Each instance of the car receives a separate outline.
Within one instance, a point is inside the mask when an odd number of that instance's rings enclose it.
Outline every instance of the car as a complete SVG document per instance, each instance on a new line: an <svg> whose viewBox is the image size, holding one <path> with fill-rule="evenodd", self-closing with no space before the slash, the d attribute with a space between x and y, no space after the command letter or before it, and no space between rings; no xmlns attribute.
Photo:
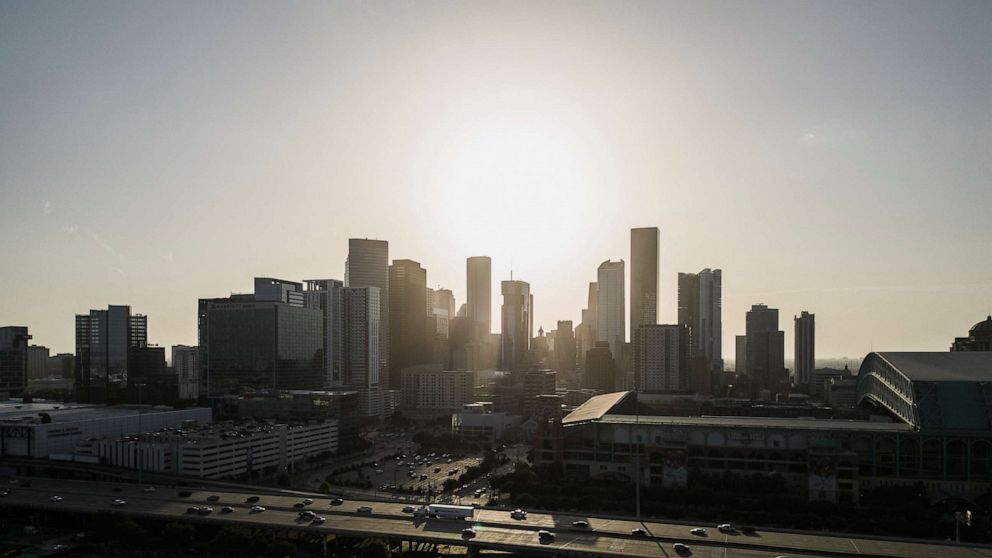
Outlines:
<svg viewBox="0 0 992 558"><path fill-rule="evenodd" d="M314 523L321 524L325 522L326 518L322 516L319 516L315 515L313 516L312 517L312 522Z"/></svg>
<svg viewBox="0 0 992 558"><path fill-rule="evenodd" d="M344 503L344 500L341 498L335 498L330 501L330 504L335 506L340 505Z"/></svg>
<svg viewBox="0 0 992 558"><path fill-rule="evenodd" d="M402 508L402 512L407 513L413 513L415 509L413 506L407 505Z"/></svg>
<svg viewBox="0 0 992 558"><path fill-rule="evenodd" d="M643 528L635 528L631 530L631 535L638 536L647 536L648 532Z"/></svg>
<svg viewBox="0 0 992 558"><path fill-rule="evenodd" d="M10 492L9 490L3 489L4 490L0 490L0 497L4 497L9 496Z"/></svg>
<svg viewBox="0 0 992 558"><path fill-rule="evenodd" d="M151 493L156 492L156 488L153 486L148 486L144 488L143 487L143 492L147 493Z"/></svg>
<svg viewBox="0 0 992 558"><path fill-rule="evenodd" d="M683 543L676 543L673 545L673 549L679 556L688 556L692 554L691 547Z"/></svg>
<svg viewBox="0 0 992 558"><path fill-rule="evenodd" d="M178 494L179 497L188 497L192 496L192 492L190 491L180 491Z"/></svg>
<svg viewBox="0 0 992 558"><path fill-rule="evenodd" d="M441 467L434 467L433 472L436 473L440 473L441 471Z"/></svg>
<svg viewBox="0 0 992 558"><path fill-rule="evenodd" d="M690 534L697 536L707 536L707 534L706 529L697 527L690 530Z"/></svg>
<svg viewBox="0 0 992 558"><path fill-rule="evenodd" d="M187 508L187 513L198 513L200 508L197 506L192 506Z"/></svg>
<svg viewBox="0 0 992 558"><path fill-rule="evenodd" d="M527 512L519 508L512 511L510 515L512 519L523 520L527 518Z"/></svg>
<svg viewBox="0 0 992 558"><path fill-rule="evenodd" d="M252 505L250 509L251 514L252 513L261 513L267 510L266 509L266 508L262 506L258 505Z"/></svg>
<svg viewBox="0 0 992 558"><path fill-rule="evenodd" d="M470 538L472 538L476 536L476 532L474 528L468 527L470 528L466 528L461 531L463 537Z"/></svg>
<svg viewBox="0 0 992 558"><path fill-rule="evenodd" d="M550 541L555 539L555 535L551 532L546 530L539 530L538 533L539 540L544 541Z"/></svg>
<svg viewBox="0 0 992 558"><path fill-rule="evenodd" d="M745 535L755 535L756 531L755 527L749 526L742 526L739 531Z"/></svg>
<svg viewBox="0 0 992 558"><path fill-rule="evenodd" d="M361 506L357 508L357 512L360 513L371 514L373 509L369 506Z"/></svg>
<svg viewBox="0 0 992 558"><path fill-rule="evenodd" d="M375 472L377 474L383 474L384 472L384 470L382 469L376 469Z"/></svg>
<svg viewBox="0 0 992 558"><path fill-rule="evenodd" d="M212 495L207 498L207 501L214 502L220 501L219 500L219 495Z"/></svg>
<svg viewBox="0 0 992 558"><path fill-rule="evenodd" d="M420 475L420 480L427 480L428 476L429 475L423 474Z"/></svg>
<svg viewBox="0 0 992 558"><path fill-rule="evenodd" d="M225 506L220 509L221 513L233 513L234 511L235 510L231 507L229 506Z"/></svg>
<svg viewBox="0 0 992 558"><path fill-rule="evenodd" d="M304 506L306 505L301 502L297 502L293 504L294 509L295 508L301 508L306 507Z"/></svg>
<svg viewBox="0 0 992 558"><path fill-rule="evenodd" d="M590 526L588 522L589 521L582 520L572 521L572 527L583 529L588 529Z"/></svg>
<svg viewBox="0 0 992 558"><path fill-rule="evenodd" d="M313 500L309 498L306 498L302 500L302 503L305 505L311 505L313 502Z"/></svg>
<svg viewBox="0 0 992 558"><path fill-rule="evenodd" d="M309 510L304 510L306 511L300 511L297 515L301 518L309 518L316 515L313 511Z"/></svg>
<svg viewBox="0 0 992 558"><path fill-rule="evenodd" d="M260 496L251 496L247 498L246 497L246 502L249 503L256 503L260 500Z"/></svg>
<svg viewBox="0 0 992 558"><path fill-rule="evenodd" d="M124 506L126 503L126 501L122 499L116 499L111 502L112 507L113 506L118 507Z"/></svg>
<svg viewBox="0 0 992 558"><path fill-rule="evenodd" d="M728 523L727 523L717 525L718 530L723 533L732 533L736 531L733 525Z"/></svg>
<svg viewBox="0 0 992 558"><path fill-rule="evenodd" d="M49 498L50 503L51 502L61 502L63 501L63 497L56 495L54 495Z"/></svg>
<svg viewBox="0 0 992 558"><path fill-rule="evenodd" d="M200 508L198 512L201 515L208 515L213 512L213 508L205 506Z"/></svg>

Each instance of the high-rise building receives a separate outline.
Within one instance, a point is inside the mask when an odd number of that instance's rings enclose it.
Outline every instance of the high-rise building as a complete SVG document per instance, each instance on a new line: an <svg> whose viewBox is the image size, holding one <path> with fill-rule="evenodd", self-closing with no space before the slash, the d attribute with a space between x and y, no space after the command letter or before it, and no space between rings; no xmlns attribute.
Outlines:
<svg viewBox="0 0 992 558"><path fill-rule="evenodd" d="M407 259L393 260L393 264L389 268L390 340L390 365L388 383L388 389L402 389L401 371L410 366L427 363L432 355L428 340L434 338L427 335L427 271L417 262Z"/></svg>
<svg viewBox="0 0 992 558"><path fill-rule="evenodd" d="M177 378L178 392L178 399L185 401L195 401L199 399L200 372L199 359L199 346L173 345L171 349L172 367Z"/></svg>
<svg viewBox="0 0 992 558"><path fill-rule="evenodd" d="M379 365L383 371L389 371L390 338L388 241L361 239L349 239L349 252L345 265L345 287L376 287L379 291L380 300L379 305Z"/></svg>
<svg viewBox="0 0 992 558"><path fill-rule="evenodd" d="M345 380L347 385L359 392L359 413L364 416L381 416L383 412L383 397L380 379L381 364L380 335L383 328L380 317L380 306L381 294L376 287L345 287L343 291L344 311L344 346Z"/></svg>
<svg viewBox="0 0 992 558"><path fill-rule="evenodd" d="M606 393L616 391L616 381L615 362L609 348L609 344L605 342L598 342L584 354L585 363L583 375L582 388L591 389Z"/></svg>
<svg viewBox="0 0 992 558"><path fill-rule="evenodd" d="M428 310L428 329L427 334L429 339L447 340L449 336L450 322L456 317L455 300L452 291L448 289L435 289L427 288L427 294L428 302L427 306Z"/></svg>
<svg viewBox="0 0 992 558"><path fill-rule="evenodd" d="M48 372L48 360L50 357L50 351L48 347L35 345L28 346L27 359L28 357L27 368L27 374L28 380L44 378Z"/></svg>
<svg viewBox="0 0 992 558"><path fill-rule="evenodd" d="M795 380L797 384L809 387L814 380L815 358L815 315L803 310L800 316L794 316L795 332L794 342Z"/></svg>
<svg viewBox="0 0 992 558"><path fill-rule="evenodd" d="M254 277L254 295L256 300L261 301L277 301L299 307L303 307L305 297L302 283L267 277Z"/></svg>
<svg viewBox="0 0 992 558"><path fill-rule="evenodd" d="M570 380L576 369L576 342L571 320L558 320L554 338L554 348L556 371L566 380Z"/></svg>
<svg viewBox="0 0 992 558"><path fill-rule="evenodd" d="M309 308L318 309L321 313L323 327L322 344L323 348L324 388L336 388L344 385L343 342L344 321L343 300L343 281L334 279L314 279L305 281L306 286L305 295L305 305Z"/></svg>
<svg viewBox="0 0 992 558"><path fill-rule="evenodd" d="M457 371L445 370L440 365L430 364L407 367L402 372L403 386L401 392L403 409L417 413L445 411L449 414L460 409L466 404L474 402L474 373L470 371Z"/></svg>
<svg viewBox="0 0 992 558"><path fill-rule="evenodd" d="M502 281L501 292L503 297L500 366L505 370L515 371L522 370L525 366L532 336L532 323L531 306L533 298L530 292L530 285L524 281L514 280Z"/></svg>
<svg viewBox="0 0 992 558"><path fill-rule="evenodd" d="M769 308L763 304L755 304L746 314L746 326L747 382L749 391L752 397L759 395L762 390L768 390L770 396L788 390L788 373L784 366L784 332L778 329L778 309Z"/></svg>
<svg viewBox="0 0 992 558"><path fill-rule="evenodd" d="M323 316L319 308L306 307L302 284L264 278L260 281L256 277L256 286L261 289L255 294L236 294L226 298L200 299L198 306L198 335L200 378L200 398L266 389L320 389L324 386L325 368L323 354ZM270 285L293 285L288 290L276 289ZM276 295L293 291L299 295Z"/></svg>
<svg viewBox="0 0 992 558"><path fill-rule="evenodd" d="M747 373L747 339L746 335L737 335L735 338L735 373L739 376L745 376Z"/></svg>
<svg viewBox="0 0 992 558"><path fill-rule="evenodd" d="M582 321L575 331L577 354L580 372L585 370L586 353L594 346L597 341L597 337L596 333L597 323L596 309L598 302L598 283L590 281L587 296L587 307L581 311Z"/></svg>
<svg viewBox="0 0 992 558"><path fill-rule="evenodd" d="M621 260L616 262L610 261L605 261L598 267L597 324L597 341L604 341L610 344L611 351L615 359L619 355L626 337L625 328L625 275L624 262Z"/></svg>
<svg viewBox="0 0 992 558"><path fill-rule="evenodd" d="M659 229L655 227L631 228L630 248L631 252L631 286L630 329L632 333L639 325L652 325L657 323L659 268Z"/></svg>
<svg viewBox="0 0 992 558"><path fill-rule="evenodd" d="M477 324L478 336L487 336L491 331L492 280L491 273L491 258L486 256L467 257L467 283L466 316Z"/></svg>
<svg viewBox="0 0 992 558"><path fill-rule="evenodd" d="M690 332L688 326L682 325L643 325L633 332L634 358L634 374L637 392L684 391L688 389Z"/></svg>
<svg viewBox="0 0 992 558"><path fill-rule="evenodd" d="M75 363L75 387L77 402L104 403L118 401L123 397L129 381L129 357L132 349L147 347L147 318L143 315L132 315L130 305L110 305L107 310L92 310L87 314L75 315L76 358Z"/></svg>
<svg viewBox="0 0 992 558"><path fill-rule="evenodd" d="M28 348L31 337L28 332L28 328L24 326L5 326L0 328L0 394L5 394L9 396L18 396L26 389L27 385Z"/></svg>
<svg viewBox="0 0 992 558"><path fill-rule="evenodd" d="M689 327L691 340L690 357L704 357L714 369L722 370L722 303L721 270L704 269L697 274L685 273L678 273L678 323Z"/></svg>

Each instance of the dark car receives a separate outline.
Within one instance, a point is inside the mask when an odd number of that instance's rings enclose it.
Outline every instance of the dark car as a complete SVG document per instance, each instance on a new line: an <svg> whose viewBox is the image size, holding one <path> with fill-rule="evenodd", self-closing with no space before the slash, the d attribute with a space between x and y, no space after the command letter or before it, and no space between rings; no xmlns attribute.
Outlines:
<svg viewBox="0 0 992 558"><path fill-rule="evenodd" d="M199 507L194 507L196 506L187 508L187 513L198 513L200 509Z"/></svg>
<svg viewBox="0 0 992 558"><path fill-rule="evenodd" d="M213 502L219 501L219 496L217 495L212 495L207 498L208 501Z"/></svg>
<svg viewBox="0 0 992 558"><path fill-rule="evenodd" d="M179 497L190 497L192 494L192 492L190 491L181 491L178 493Z"/></svg>
<svg viewBox="0 0 992 558"><path fill-rule="evenodd" d="M345 501L341 498L335 498L330 501L331 505L342 505Z"/></svg>
<svg viewBox="0 0 992 558"><path fill-rule="evenodd" d="M246 497L246 502L251 503L255 503L259 501L260 500L260 496L251 496L247 498Z"/></svg>
<svg viewBox="0 0 992 558"><path fill-rule="evenodd" d="M228 506L225 506L221 508L221 512L224 513L230 513L234 512L234 509L233 508Z"/></svg>
<svg viewBox="0 0 992 558"><path fill-rule="evenodd" d="M302 508L306 506L301 502L296 502L298 503L294 503L293 506L295 508Z"/></svg>

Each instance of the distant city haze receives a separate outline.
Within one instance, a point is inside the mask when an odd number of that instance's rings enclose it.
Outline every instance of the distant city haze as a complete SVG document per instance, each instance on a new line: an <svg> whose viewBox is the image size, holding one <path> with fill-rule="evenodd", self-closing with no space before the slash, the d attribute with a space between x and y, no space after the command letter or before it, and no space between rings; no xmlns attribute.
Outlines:
<svg viewBox="0 0 992 558"><path fill-rule="evenodd" d="M74 314L121 303L148 317L148 342L162 345L197 344L197 299L251 291L253 277L344 279L349 237L388 240L390 259L413 259L426 269L428 287L452 289L457 307L466 302L466 257L492 257L492 325L500 330L501 280L526 280L534 297L534 328L554 329L559 319L578 323L601 262L625 260L630 291L630 228L659 227L658 323L676 324L677 274L722 269L722 354L731 362L748 308L758 302L779 309L787 356L792 357L794 316L805 310L816 315L816 357L861 357L870 350L943 350L992 310L992 2L459 2L86 2L2 1L0 19L0 325L27 325L35 343L61 353L74 351Z"/></svg>

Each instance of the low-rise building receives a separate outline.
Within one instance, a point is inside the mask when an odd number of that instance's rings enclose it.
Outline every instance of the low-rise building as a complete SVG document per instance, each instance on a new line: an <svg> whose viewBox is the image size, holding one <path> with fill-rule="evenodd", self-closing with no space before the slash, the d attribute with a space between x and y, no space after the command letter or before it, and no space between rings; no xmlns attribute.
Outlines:
<svg viewBox="0 0 992 558"><path fill-rule="evenodd" d="M461 412L452 414L452 433L468 438L493 442L502 438L508 427L520 425L522 417L501 412L494 412L490 403L473 403L465 405Z"/></svg>
<svg viewBox="0 0 992 558"><path fill-rule="evenodd" d="M461 371L443 370L440 365L419 365L406 368L401 372L402 384L402 410L414 414L437 413L451 413L474 401L474 373L470 371Z"/></svg>

